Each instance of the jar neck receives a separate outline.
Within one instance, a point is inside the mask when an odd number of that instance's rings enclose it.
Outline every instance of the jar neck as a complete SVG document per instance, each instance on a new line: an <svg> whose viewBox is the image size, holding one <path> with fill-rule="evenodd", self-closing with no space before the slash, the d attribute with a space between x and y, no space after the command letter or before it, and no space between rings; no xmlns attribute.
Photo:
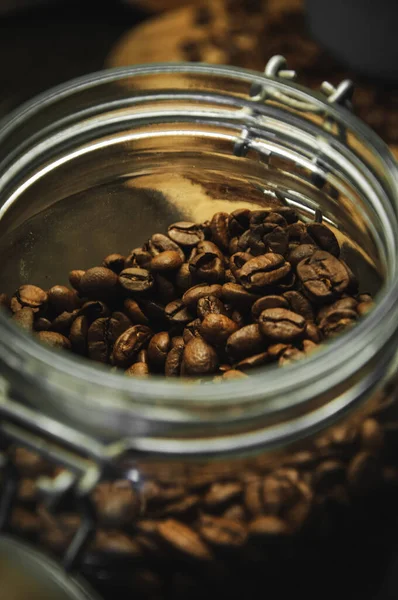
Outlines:
<svg viewBox="0 0 398 600"><path fill-rule="evenodd" d="M298 87L243 70L189 65L157 66L107 72L71 84L32 103L13 115L1 131L0 193L2 200L0 223L6 231L33 214L35 198L45 196L45 187L57 190L56 183L67 181L68 193L73 193L93 175L88 167L96 160L108 178L123 176L119 168L125 161L106 158L106 152L117 158L122 150L145 171L155 158L169 163L171 169L200 161L207 173L218 168L237 184L246 178L256 185L264 179L263 194L283 192L288 203L310 216L321 203L327 220L343 230L360 251L365 241L369 264L386 279L375 310L354 329L300 364L253 374L243 382L196 385L154 379L131 381L63 355L56 356L16 330L12 324L0 316L0 361L13 395L22 397L45 414L106 441L128 438L133 449L143 452L193 455L244 452L286 443L324 427L363 402L374 391L394 361L398 311L395 300L398 291L396 258L398 238L397 211L398 201L397 168L383 142L346 111L329 105L325 100ZM267 87L269 93L260 104L249 97L252 83ZM286 96L295 100L297 108L284 102ZM327 116L328 131L323 127Z"/></svg>

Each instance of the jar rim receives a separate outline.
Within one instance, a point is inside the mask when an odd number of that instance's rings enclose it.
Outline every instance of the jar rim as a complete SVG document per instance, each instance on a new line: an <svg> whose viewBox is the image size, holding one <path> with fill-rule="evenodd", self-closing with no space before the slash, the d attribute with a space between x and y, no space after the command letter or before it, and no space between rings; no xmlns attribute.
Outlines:
<svg viewBox="0 0 398 600"><path fill-rule="evenodd" d="M17 361L21 369L32 376L50 367L50 376L46 383L58 389L68 381L70 385L89 386L96 392L96 402L102 402L104 408L114 406L113 394L120 393L120 406L127 410L135 409L142 415L170 410L164 417L168 420L180 420L183 409L185 419L197 420L200 413L189 413L191 407L213 410L227 406L232 410L237 406L251 406L259 402L266 403L262 408L263 413L272 414L308 400L308 387L312 385L313 393L320 394L328 390L337 372L351 376L381 350L387 339L393 336L398 326L398 276L395 272L394 278L382 292L374 310L355 327L301 362L283 368L273 367L254 373L248 378L211 386L191 385L184 381L173 381L163 378L150 377L146 379L127 378L61 353L56 354L22 332L4 316L0 314L0 360L7 364ZM185 63L166 63L111 69L75 79L38 96L15 111L0 126L0 141L25 119L30 118L36 111L65 97L99 84L144 74L171 73L191 73L232 76L249 83L263 83L271 80L263 74L241 68ZM398 166L388 148L375 133L346 109L330 105L321 95L291 82L287 83L271 78L274 85L284 92L294 91L300 96L324 108L338 120L352 129L373 148L391 176L387 178L394 210L398 214ZM3 342L12 335L12 349ZM18 360L20 356L28 357L27 361ZM87 394L86 401L90 402L91 394ZM286 378L286 368L290 376Z"/></svg>

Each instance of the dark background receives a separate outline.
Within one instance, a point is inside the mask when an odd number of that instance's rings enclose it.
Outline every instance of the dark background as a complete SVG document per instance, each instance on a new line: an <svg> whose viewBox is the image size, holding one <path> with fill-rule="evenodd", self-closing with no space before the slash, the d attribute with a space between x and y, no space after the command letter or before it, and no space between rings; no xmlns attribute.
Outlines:
<svg viewBox="0 0 398 600"><path fill-rule="evenodd" d="M121 34L143 20L146 14L123 4L117 0L102 2L90 0L62 0L54 3L36 6L0 16L0 116L38 93L67 80L101 69L108 52Z"/></svg>

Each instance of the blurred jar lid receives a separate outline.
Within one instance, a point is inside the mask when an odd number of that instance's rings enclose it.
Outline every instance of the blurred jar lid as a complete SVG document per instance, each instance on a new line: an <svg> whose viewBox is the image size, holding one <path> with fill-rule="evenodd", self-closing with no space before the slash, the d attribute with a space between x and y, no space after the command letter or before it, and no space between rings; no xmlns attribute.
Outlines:
<svg viewBox="0 0 398 600"><path fill-rule="evenodd" d="M29 546L18 541L12 537L0 535L0 576L1 598L5 600L100 600L85 584L65 573L61 566L43 554Z"/></svg>

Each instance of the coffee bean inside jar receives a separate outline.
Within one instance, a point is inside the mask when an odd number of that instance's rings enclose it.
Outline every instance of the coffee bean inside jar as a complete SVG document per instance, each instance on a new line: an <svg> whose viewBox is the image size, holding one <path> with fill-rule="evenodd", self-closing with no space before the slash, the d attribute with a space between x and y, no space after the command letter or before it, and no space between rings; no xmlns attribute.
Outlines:
<svg viewBox="0 0 398 600"><path fill-rule="evenodd" d="M58 284L46 291L32 283L21 285L9 299L3 294L2 305L8 310L13 321L52 348L61 348L125 372L129 376L144 377L155 374L171 377L213 377L215 382L231 379L231 372L248 376L252 368L267 368L274 363L283 366L313 353L325 342L355 326L358 320L372 308L372 297L368 294L365 301L366 283L357 280L349 266L340 256L340 245L334 233L323 221L319 210L314 221L302 221L295 211L282 206L253 211L238 209L230 213L215 213L207 224L183 221L170 224L166 233L155 232L141 248L136 248L124 257L116 248L97 265L82 271L78 265L69 274L70 288ZM170 341L178 336L182 339L183 347L177 352Z"/></svg>

